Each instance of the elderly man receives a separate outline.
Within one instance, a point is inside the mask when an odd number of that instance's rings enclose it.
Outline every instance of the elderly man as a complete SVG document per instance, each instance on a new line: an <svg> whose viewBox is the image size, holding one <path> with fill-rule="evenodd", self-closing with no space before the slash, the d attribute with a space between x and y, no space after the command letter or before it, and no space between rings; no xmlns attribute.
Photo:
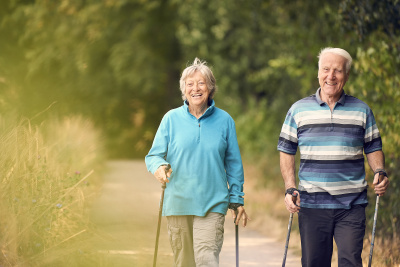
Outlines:
<svg viewBox="0 0 400 267"><path fill-rule="evenodd" d="M375 173L373 182L375 193L381 196L385 193L389 183L385 170L384 159L380 134L375 122L374 116L368 105L356 98L346 94L343 89L348 79L352 60L348 52L339 48L323 48L319 54L318 77L320 87L315 94L298 101L290 108L285 119L279 139L278 146L280 153L280 167L286 190L285 199L286 208L292 213L298 212L302 251L302 266L331 267L331 262L334 238L338 248L338 260L339 266L362 266L361 254L363 246L363 239L365 232L365 208L367 204L367 183L365 179L364 154L365 153L370 167ZM295 165L295 156L298 146L300 150L299 184L296 190ZM295 190L298 194L297 203L293 203L291 196ZM377 180L383 173L384 178L381 182Z"/></svg>

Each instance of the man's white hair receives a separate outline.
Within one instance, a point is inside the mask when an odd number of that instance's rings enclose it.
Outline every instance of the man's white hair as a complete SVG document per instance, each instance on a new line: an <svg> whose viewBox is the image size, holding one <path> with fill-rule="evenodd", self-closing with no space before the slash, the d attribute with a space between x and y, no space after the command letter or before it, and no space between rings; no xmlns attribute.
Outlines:
<svg viewBox="0 0 400 267"><path fill-rule="evenodd" d="M326 47L321 50L318 56L319 59L318 64L318 68L320 68L320 63L321 59L324 54L329 53L335 54L343 57L346 59L345 70L346 74L349 74L352 62L352 58L351 56L346 50L339 48Z"/></svg>

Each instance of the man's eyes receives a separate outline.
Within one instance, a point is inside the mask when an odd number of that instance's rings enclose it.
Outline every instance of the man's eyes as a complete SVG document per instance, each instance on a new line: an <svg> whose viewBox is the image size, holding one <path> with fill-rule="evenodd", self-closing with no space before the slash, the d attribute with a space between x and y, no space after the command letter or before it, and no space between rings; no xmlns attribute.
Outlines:
<svg viewBox="0 0 400 267"><path fill-rule="evenodd" d="M336 69L333 71L336 73L342 73L342 70ZM323 68L324 73L325 72L329 72L331 70L328 68Z"/></svg>

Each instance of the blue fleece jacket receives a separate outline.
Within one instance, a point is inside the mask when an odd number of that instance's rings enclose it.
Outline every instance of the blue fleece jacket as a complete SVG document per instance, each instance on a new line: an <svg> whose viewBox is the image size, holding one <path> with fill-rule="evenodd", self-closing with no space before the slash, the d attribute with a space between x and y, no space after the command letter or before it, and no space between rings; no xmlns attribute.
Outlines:
<svg viewBox="0 0 400 267"><path fill-rule="evenodd" d="M189 215L204 216L209 212L214 212L226 214L229 203L243 203L243 188L244 178L242 162L238 145L234 121L228 113L216 107L213 100L210 106L202 116L198 119L190 113L186 101L182 107L171 110L163 117L150 150L145 159L147 168L153 175L160 165L170 164L173 172L165 191L163 211L163 216L180 215Z"/></svg>

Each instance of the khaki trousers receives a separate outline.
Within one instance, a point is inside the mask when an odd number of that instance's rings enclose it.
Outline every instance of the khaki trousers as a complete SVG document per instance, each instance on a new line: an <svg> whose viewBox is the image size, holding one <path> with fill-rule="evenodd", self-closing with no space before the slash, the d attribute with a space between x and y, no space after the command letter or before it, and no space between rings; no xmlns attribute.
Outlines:
<svg viewBox="0 0 400 267"><path fill-rule="evenodd" d="M223 244L225 215L211 212L204 217L196 216L167 216L168 228L168 233L172 250L174 255L174 262L176 267L219 267L219 255Z"/></svg>

